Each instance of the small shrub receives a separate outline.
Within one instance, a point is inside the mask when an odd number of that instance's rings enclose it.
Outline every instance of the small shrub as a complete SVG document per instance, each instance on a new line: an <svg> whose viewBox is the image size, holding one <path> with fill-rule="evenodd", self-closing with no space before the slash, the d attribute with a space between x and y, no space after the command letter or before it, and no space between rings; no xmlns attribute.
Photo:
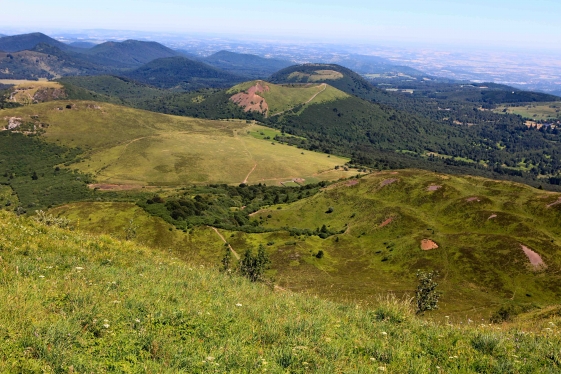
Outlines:
<svg viewBox="0 0 561 374"><path fill-rule="evenodd" d="M471 339L471 344L474 349L484 354L492 355L499 342L498 338L488 334L480 334Z"/></svg>
<svg viewBox="0 0 561 374"><path fill-rule="evenodd" d="M315 256L316 258L320 259L324 257L324 252L321 250L319 250Z"/></svg>
<svg viewBox="0 0 561 374"><path fill-rule="evenodd" d="M421 314L427 311L438 309L438 302L440 297L440 293L436 289L438 283L434 279L439 276L437 271L427 273L419 271L417 272L417 276L419 283L417 287L416 294L417 314Z"/></svg>
<svg viewBox="0 0 561 374"><path fill-rule="evenodd" d="M54 217L52 214L48 214L41 210L37 210L39 211L36 211L36 216L34 216L35 221L44 224L48 226L55 226L61 228L67 228L70 224L70 220L64 217Z"/></svg>

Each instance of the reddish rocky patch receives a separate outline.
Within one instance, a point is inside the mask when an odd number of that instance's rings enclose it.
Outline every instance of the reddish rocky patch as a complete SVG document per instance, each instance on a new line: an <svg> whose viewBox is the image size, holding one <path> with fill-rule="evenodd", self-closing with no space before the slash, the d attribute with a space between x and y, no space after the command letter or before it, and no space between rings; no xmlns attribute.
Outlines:
<svg viewBox="0 0 561 374"><path fill-rule="evenodd" d="M494 219L498 217L496 214L492 214L488 219L489 220Z"/></svg>
<svg viewBox="0 0 561 374"><path fill-rule="evenodd" d="M398 179L392 178L391 179L387 179L381 182L381 187L382 187L393 184L394 183L398 181Z"/></svg>
<svg viewBox="0 0 561 374"><path fill-rule="evenodd" d="M465 200L468 202L480 202L481 200L477 197L471 197Z"/></svg>
<svg viewBox="0 0 561 374"><path fill-rule="evenodd" d="M346 186L354 186L358 184L359 182L358 180L354 179L349 181L346 184Z"/></svg>
<svg viewBox="0 0 561 374"><path fill-rule="evenodd" d="M429 239L423 239L421 242L421 249L425 251L432 250L439 248L439 246L433 241Z"/></svg>
<svg viewBox="0 0 561 374"><path fill-rule="evenodd" d="M531 264L535 270L542 270L547 268L547 266L544 262L539 254L535 252L531 249L524 245L520 244L522 249L530 261Z"/></svg>
<svg viewBox="0 0 561 374"><path fill-rule="evenodd" d="M430 185L429 187L428 185L427 191L436 191L443 187L439 185Z"/></svg>
<svg viewBox="0 0 561 374"><path fill-rule="evenodd" d="M393 218L389 217L391 218L386 219L382 224L380 224L379 228L382 228L388 225L392 222L393 222Z"/></svg>
<svg viewBox="0 0 561 374"><path fill-rule="evenodd" d="M268 110L268 105L263 97L258 95L258 93L267 92L270 90L269 86L263 84L263 82L259 82L254 86L250 87L246 92L241 92L234 95L230 98L231 101L240 106L243 107L245 112L253 111L261 113L266 113Z"/></svg>

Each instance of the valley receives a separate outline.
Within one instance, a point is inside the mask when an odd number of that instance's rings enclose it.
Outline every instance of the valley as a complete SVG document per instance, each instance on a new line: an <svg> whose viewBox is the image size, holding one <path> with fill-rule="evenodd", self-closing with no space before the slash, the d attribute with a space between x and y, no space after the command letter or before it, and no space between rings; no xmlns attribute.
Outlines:
<svg viewBox="0 0 561 374"><path fill-rule="evenodd" d="M393 59L345 52L328 56L317 50L255 55L223 45L217 50L197 50L149 40L118 39L61 41L41 33L0 36L0 297L8 302L0 304L0 372L269 372L555 373L561 368L559 332L561 287L561 98L551 93L529 91L494 82L471 82L431 76L419 70L428 60L401 67ZM296 64L287 55L300 56ZM435 74L446 66L434 65Z"/></svg>

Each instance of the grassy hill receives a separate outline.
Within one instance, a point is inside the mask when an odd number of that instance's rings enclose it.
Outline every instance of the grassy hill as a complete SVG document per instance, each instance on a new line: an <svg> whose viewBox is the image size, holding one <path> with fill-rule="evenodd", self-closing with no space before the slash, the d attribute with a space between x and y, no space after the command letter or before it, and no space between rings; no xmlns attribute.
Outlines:
<svg viewBox="0 0 561 374"><path fill-rule="evenodd" d="M277 59L265 58L250 54L243 54L222 50L201 60L208 64L236 75L247 77L254 79L259 78L267 78L272 74L291 65L291 62Z"/></svg>
<svg viewBox="0 0 561 374"><path fill-rule="evenodd" d="M0 296L10 302L0 303L0 325L6 338L0 348L0 371L32 372L46 370L56 372L152 371L159 372L245 372L266 369L270 372L367 372L378 371L423 373L439 368L448 372L534 372L553 373L559 370L559 339L555 325L557 319L539 320L523 330L484 326L440 325L415 319L401 302L391 300L368 307L333 303L285 292L278 292L183 261L178 252L157 251L105 236L93 236L45 226L27 219L0 212L2 264L0 268Z"/></svg>
<svg viewBox="0 0 561 374"><path fill-rule="evenodd" d="M275 204L253 213L252 203L237 201L237 206L248 204L250 223L258 233L218 230L238 254L261 244L265 246L272 260L271 274L282 288L340 301L373 302L379 294L413 295L416 283L415 273L419 270L440 272L439 288L443 293L439 310L432 314L443 320L445 315L455 321L488 319L500 310L506 310L512 316L523 311L540 310L558 302L561 279L557 273L560 267L561 235L559 216L561 195L541 191L517 184L473 177L460 177L413 170L403 170L395 172L375 173L359 179L346 180L291 202ZM219 265L223 252L219 237L204 225L206 214L216 214L208 210L185 220L198 223L183 231L176 230L165 236L166 225L162 219L150 218L133 204L76 203L51 210L54 214L69 217L73 222L80 221L81 228L95 233L110 232L122 238L131 217L140 225L138 240L156 248L181 248L181 240L172 238L188 233L193 244L184 244L182 256L211 265ZM217 207L220 203L211 187L161 192L162 202L138 203L156 217L176 200L187 206L186 200L209 199ZM538 254L545 265L532 265L522 246ZM436 244L439 248L422 250L424 245ZM287 188L279 200L284 201L284 193L291 194ZM174 224L185 227L181 222Z"/></svg>
<svg viewBox="0 0 561 374"><path fill-rule="evenodd" d="M440 285L445 294L442 307L443 314L488 318L490 313L505 304L546 306L558 299L561 280L557 273L561 243L559 194L546 193L521 185L471 177L456 177L417 171L401 171L377 174L329 187L325 192L278 209L274 206L252 217L270 228L293 227L312 230L326 226L329 231L345 230L343 234L323 240L295 238L296 244L291 251L276 254L277 266L286 270L279 270L279 279L285 279L286 285L338 298L364 298L381 291L412 292L416 269L439 270L442 275ZM522 249L522 244L540 255L548 269L532 265ZM420 250L424 239L433 240L440 248L427 251ZM325 257L319 261L313 256L321 249ZM240 241L230 240L234 248L244 246ZM296 259L297 264L291 264L291 259Z"/></svg>
<svg viewBox="0 0 561 374"><path fill-rule="evenodd" d="M482 109L480 105L446 101L405 100L396 106L363 100L353 95L345 95L343 91L321 82L337 82L352 94L353 88L344 82L353 82L367 90L365 80L353 80L353 75L346 75L336 70L319 69L314 65L313 75L293 70L291 79L302 83L276 85L260 81L245 82L229 90L165 96L140 103L140 107L154 111L205 118L241 118L258 120L287 134L306 138L305 143L281 137L277 140L297 145L306 149L341 155L352 158L354 163L382 169L411 167L521 181L537 186L541 185L551 189L558 188L561 166L561 160L556 156L560 151L560 132L554 128L538 131L528 128L519 116L505 115ZM400 96L381 93L393 97L396 103L400 103ZM381 90L369 86L376 97ZM324 89L315 97L308 94ZM314 105L301 105L311 99ZM454 108L438 107L447 104Z"/></svg>
<svg viewBox="0 0 561 374"><path fill-rule="evenodd" d="M246 111L253 111L264 114L268 116L276 116L290 110L296 110L297 107L302 109L303 105L333 102L350 96L330 86L323 84L297 85L277 85L262 81L249 81L231 88L226 93L233 96L229 99L240 105Z"/></svg>
<svg viewBox="0 0 561 374"><path fill-rule="evenodd" d="M201 62L195 61L182 57L171 57L169 58L163 58L152 61L141 67L126 73L124 75L139 82L155 86L161 88L181 90L193 90L210 87L227 87L244 80L239 77L212 67Z"/></svg>
<svg viewBox="0 0 561 374"><path fill-rule="evenodd" d="M374 87L366 80L358 74L351 70L342 66L335 64L306 64L302 65L295 65L281 70L271 76L270 81L277 84L292 83L326 83L342 91L347 93L369 101L387 101L390 95L379 89Z"/></svg>
<svg viewBox="0 0 561 374"><path fill-rule="evenodd" d="M179 56L181 54L156 42L149 42L133 40L128 40L121 42L107 42L96 45L84 51L85 54L117 62L117 63L129 66L137 66L145 64L156 59Z"/></svg>
<svg viewBox="0 0 561 374"><path fill-rule="evenodd" d="M335 166L345 164L348 159L307 151L265 140L261 133L267 131L270 139L281 133L244 121L213 121L171 116L118 106L93 102L50 102L3 111L3 116L21 118L21 122L34 124L37 128L43 122L41 138L57 145L80 150L81 160L69 167L92 175L98 182L141 185L176 185L198 183L241 183L245 181L256 183L260 182L277 183L299 177L308 177L326 171L333 170ZM328 174L327 179L334 177Z"/></svg>
<svg viewBox="0 0 561 374"><path fill-rule="evenodd" d="M29 33L31 34L26 34L10 36L5 36L0 38L0 50L6 52L15 52L33 49L37 45L42 43L50 45L58 48L61 50L71 50L72 47L64 43L58 41L44 34L40 33Z"/></svg>
<svg viewBox="0 0 561 374"><path fill-rule="evenodd" d="M45 43L41 43L33 47L33 49L19 52L7 53L0 53L0 79L41 79L39 78L53 79L70 75L95 75L110 72L116 68L103 65L103 61L97 60L93 61L84 55L70 51L64 51L58 48Z"/></svg>

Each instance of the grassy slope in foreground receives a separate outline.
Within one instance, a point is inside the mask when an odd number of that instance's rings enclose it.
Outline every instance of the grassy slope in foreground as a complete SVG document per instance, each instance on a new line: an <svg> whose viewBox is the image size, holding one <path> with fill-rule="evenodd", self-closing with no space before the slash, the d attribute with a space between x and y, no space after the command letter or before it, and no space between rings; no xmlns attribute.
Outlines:
<svg viewBox="0 0 561 374"><path fill-rule="evenodd" d="M238 373L254 371L282 372L363 373L376 371L422 373L443 371L449 373L474 372L558 372L561 362L560 339L554 319L534 322L532 334L504 327L447 325L441 326L413 318L402 303L385 302L372 309L332 303L286 292L275 293L261 285L250 284L240 278L224 276L216 271L187 264L177 259L173 252L155 252L128 242L117 241L106 236L97 237L44 226L0 211L0 245L2 256L0 267L0 297L7 302L0 303L0 329L4 338L0 350L0 371L21 372L229 372Z"/></svg>
<svg viewBox="0 0 561 374"><path fill-rule="evenodd" d="M262 130L271 131L263 127L242 121L214 121L164 115L115 105L90 102L73 102L73 109L67 109L64 102L52 102L2 111L3 117L20 117L24 120L37 121L48 124L44 138L59 145L81 148L84 152L83 161L70 166L83 172L93 174L99 183L175 185L190 183L240 183L246 180L250 183L266 182L277 183L295 178L321 177L328 180L351 175L349 173L332 171L336 165L343 165L348 159L302 150L285 145L275 144L258 138L257 133Z"/></svg>

